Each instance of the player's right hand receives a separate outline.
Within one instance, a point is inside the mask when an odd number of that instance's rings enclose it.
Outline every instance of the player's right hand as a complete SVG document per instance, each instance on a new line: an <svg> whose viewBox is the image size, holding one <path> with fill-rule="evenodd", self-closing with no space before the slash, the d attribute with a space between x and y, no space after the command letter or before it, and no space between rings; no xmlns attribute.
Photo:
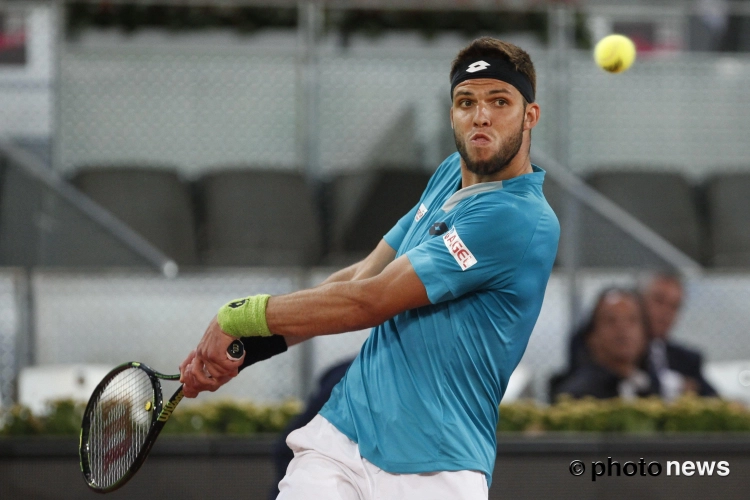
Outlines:
<svg viewBox="0 0 750 500"><path fill-rule="evenodd" d="M196 397L200 392L209 391L213 392L236 376L242 363L244 356L236 360L227 357L227 347L236 339L221 331L215 318L213 318L197 347L187 357L180 365L180 380L183 385L183 392L186 397Z"/></svg>

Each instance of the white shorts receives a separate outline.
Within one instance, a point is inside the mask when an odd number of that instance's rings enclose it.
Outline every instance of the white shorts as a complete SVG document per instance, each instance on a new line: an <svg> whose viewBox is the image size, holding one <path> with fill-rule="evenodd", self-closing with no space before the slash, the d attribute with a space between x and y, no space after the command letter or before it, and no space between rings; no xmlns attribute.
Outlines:
<svg viewBox="0 0 750 500"><path fill-rule="evenodd" d="M450 471L416 474L395 474L386 472L361 457L357 444L352 441L321 416L317 415L308 425L291 433L286 442L295 455L279 485L280 493L276 500L487 500L488 488L484 473L477 471Z"/></svg>

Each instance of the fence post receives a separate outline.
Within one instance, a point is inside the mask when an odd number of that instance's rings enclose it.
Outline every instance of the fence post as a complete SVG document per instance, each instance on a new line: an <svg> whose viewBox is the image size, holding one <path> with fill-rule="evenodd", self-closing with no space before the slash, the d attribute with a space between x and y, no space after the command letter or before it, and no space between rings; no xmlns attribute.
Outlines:
<svg viewBox="0 0 750 500"><path fill-rule="evenodd" d="M302 119L298 121L299 125L299 148L298 152L299 164L303 167L306 177L311 180L317 179L320 175L319 143L318 124L319 120L318 107L319 66L317 45L322 27L324 13L321 5L314 1L301 1L298 5L298 40L300 51L298 70L300 88L299 92L298 111Z"/></svg>

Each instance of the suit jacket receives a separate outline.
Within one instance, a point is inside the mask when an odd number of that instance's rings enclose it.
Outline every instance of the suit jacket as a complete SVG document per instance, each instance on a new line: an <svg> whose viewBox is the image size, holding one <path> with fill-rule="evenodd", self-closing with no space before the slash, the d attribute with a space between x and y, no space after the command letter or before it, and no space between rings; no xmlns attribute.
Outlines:
<svg viewBox="0 0 750 500"><path fill-rule="evenodd" d="M685 347L671 341L665 342L667 363L670 369L684 376L696 380L699 386L698 395L708 397L717 396L717 392L705 379L702 374L702 355L697 351ZM569 363L569 369L565 373L554 376L550 383L550 393L553 399L559 392L559 385L563 380L568 379L577 368L590 361L582 332L577 332L570 340L568 353ZM650 360L643 367L648 367L649 371L654 371L653 366Z"/></svg>
<svg viewBox="0 0 750 500"><path fill-rule="evenodd" d="M588 361L577 367L570 375L559 381L556 387L552 388L553 394L551 394L553 402L558 395L568 394L575 398L590 396L600 399L619 397L619 384L624 379L592 361ZM643 397L653 395L659 395L659 384L655 374L648 372L650 386L638 392L638 396Z"/></svg>
<svg viewBox="0 0 750 500"><path fill-rule="evenodd" d="M717 394L715 390L705 379L702 374L702 357L700 353L670 341L666 341L666 349L667 361L670 369L676 371L682 375L696 380L699 385L699 395L704 396L716 396Z"/></svg>

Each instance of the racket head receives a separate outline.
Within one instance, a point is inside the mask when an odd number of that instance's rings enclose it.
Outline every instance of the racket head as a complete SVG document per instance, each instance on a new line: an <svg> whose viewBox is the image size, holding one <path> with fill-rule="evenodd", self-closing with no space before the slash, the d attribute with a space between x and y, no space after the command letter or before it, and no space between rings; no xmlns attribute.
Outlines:
<svg viewBox="0 0 750 500"><path fill-rule="evenodd" d="M158 418L162 411L163 399L159 378L164 378L142 363L130 362L118 366L108 373L95 389L87 405L82 422L79 447L80 465L86 482L92 490L102 493L113 491L125 484L137 471L144 461L162 425L157 425Z"/></svg>

